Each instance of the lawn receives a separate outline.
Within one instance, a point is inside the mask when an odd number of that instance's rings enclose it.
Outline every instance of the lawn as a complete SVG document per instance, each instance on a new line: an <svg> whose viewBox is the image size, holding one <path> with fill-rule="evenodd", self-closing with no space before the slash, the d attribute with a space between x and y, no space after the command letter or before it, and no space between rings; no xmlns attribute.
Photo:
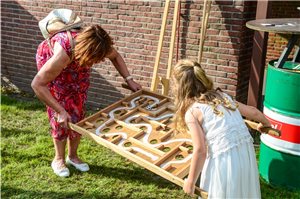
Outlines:
<svg viewBox="0 0 300 199"><path fill-rule="evenodd" d="M79 154L85 161L89 163L91 170L86 173L81 173L71 167L71 176L68 178L60 178L53 174L50 164L54 155L54 151L52 141L49 133L49 126L46 115L44 105L34 98L16 98L16 95L7 95L2 92L1 97L1 198L47 198L51 199L60 198L104 198L130 198L137 199L156 198L173 199L191 198L183 193L180 187L168 181L129 161L124 158L84 137L79 148ZM261 181L262 198L300 198L300 192L294 192L286 190L282 188L273 187Z"/></svg>

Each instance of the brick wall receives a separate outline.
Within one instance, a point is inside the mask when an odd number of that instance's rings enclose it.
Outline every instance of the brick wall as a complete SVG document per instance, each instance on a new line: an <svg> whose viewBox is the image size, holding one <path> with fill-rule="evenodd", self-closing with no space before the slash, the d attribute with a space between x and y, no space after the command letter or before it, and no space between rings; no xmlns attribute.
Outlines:
<svg viewBox="0 0 300 199"><path fill-rule="evenodd" d="M300 10L297 9L297 7L300 7L300 1L273 1L272 4L271 14L271 18L300 18ZM267 55L266 64L271 60L277 59L279 58L282 51L286 46L289 38L290 38L290 35L281 34L269 33L268 43L267 50ZM294 50L291 53L290 58L292 57Z"/></svg>
<svg viewBox="0 0 300 199"><path fill-rule="evenodd" d="M36 73L35 57L36 47L43 39L38 28L38 21L54 8L69 8L75 10L84 20L87 24L99 23L109 32L114 39L116 47L125 60L131 73L135 78L146 89L150 88L155 57L157 49L164 6L163 1L103 0L86 0L78 1L62 0L58 1L52 0L22 0L14 1L1 1L2 20L1 25L2 29L1 36L2 43L1 54L1 70L2 76L8 78L11 82L24 91L33 93L30 84L32 79ZM252 1L213 1L210 14L209 25L205 42L202 65L213 79L216 85L234 96L239 100L245 102L247 97L253 31L245 27L246 22L255 18L256 2ZM91 87L89 91L88 100L89 105L93 107L104 107L122 98L130 92L119 86L123 81L110 62L106 60L104 64L94 66L91 79ZM178 49L178 57L196 59L198 54L203 2L195 0L193 1L182 1L180 14L180 29ZM174 2L170 6L166 35L164 40L159 72L159 76L165 76L168 57ZM174 64L177 50L174 49Z"/></svg>

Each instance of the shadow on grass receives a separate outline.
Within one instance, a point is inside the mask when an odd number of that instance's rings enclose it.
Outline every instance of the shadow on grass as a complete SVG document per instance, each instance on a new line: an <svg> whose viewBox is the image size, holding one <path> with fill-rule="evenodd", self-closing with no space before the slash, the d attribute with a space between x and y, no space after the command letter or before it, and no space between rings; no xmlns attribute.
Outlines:
<svg viewBox="0 0 300 199"><path fill-rule="evenodd" d="M17 137L25 135L28 135L30 137L35 137L36 135L30 130L23 130L19 128L7 128L2 126L1 129L1 137L6 138L13 137ZM49 134L49 139L51 138L49 132L48 136ZM45 135L47 136L46 133Z"/></svg>
<svg viewBox="0 0 300 199"><path fill-rule="evenodd" d="M9 95L1 94L1 105L12 106L16 107L17 109L26 110L39 110L43 111L46 110L44 104L40 102L36 99L32 97L33 98L26 98L26 100L18 97L20 96L18 95Z"/></svg>
<svg viewBox="0 0 300 199"><path fill-rule="evenodd" d="M177 187L176 185L165 179L147 170L140 167L134 166L134 168L108 167L110 166L100 165L95 165L89 164L90 168L90 169L89 173L99 175L99 177L104 176L110 178L121 179L122 181L135 182L139 184L147 185L150 184L158 186L160 188L164 188L173 189ZM71 168L71 171L75 173L81 173L73 168ZM136 163L131 163L134 164Z"/></svg>
<svg viewBox="0 0 300 199"><path fill-rule="evenodd" d="M100 192L100 191L96 193L92 194L87 194L80 192L63 192L62 190L54 191L39 191L22 189L9 186L2 185L1 188L1 198L37 198L50 199L71 198L73 199L78 198L82 199L83 198L96 198L107 199L112 197L107 195L106 195Z"/></svg>
<svg viewBox="0 0 300 199"><path fill-rule="evenodd" d="M271 198L273 199L275 195L276 197L277 198L300 198L300 190L285 188L287 187L273 185L269 183L264 179L260 176L260 183L262 192L261 196L263 197L261 198Z"/></svg>

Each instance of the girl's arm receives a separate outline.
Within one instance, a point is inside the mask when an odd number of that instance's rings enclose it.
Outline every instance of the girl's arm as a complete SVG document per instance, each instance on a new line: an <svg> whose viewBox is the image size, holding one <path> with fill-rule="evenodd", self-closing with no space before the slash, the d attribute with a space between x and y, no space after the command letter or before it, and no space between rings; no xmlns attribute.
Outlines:
<svg viewBox="0 0 300 199"><path fill-rule="evenodd" d="M131 76L125 63L121 55L114 49L113 49L112 53L111 53L107 56L113 64L122 77L124 78L129 87L132 91L136 91L141 89L141 86L137 83L135 82Z"/></svg>
<svg viewBox="0 0 300 199"><path fill-rule="evenodd" d="M190 195L194 195L195 184L202 170L206 157L207 149L205 143L205 135L201 126L202 120L202 113L197 109L189 109L186 114L185 117L185 121L189 130L191 134L193 145L193 151L191 163L188 178L185 180L183 188L184 192Z"/></svg>
<svg viewBox="0 0 300 199"><path fill-rule="evenodd" d="M261 132L262 128L265 127L270 127L271 125L271 124L267 118L265 117L263 113L256 108L255 107L243 104L244 103L237 102L238 104L238 109L243 116L251 120L253 120L259 122L261 122L260 123L257 128L257 130Z"/></svg>
<svg viewBox="0 0 300 199"><path fill-rule="evenodd" d="M63 125L63 127L67 127L67 123L70 118L69 114L65 111L64 107L61 106L51 94L48 88L48 83L55 79L61 72L64 68L70 61L70 59L62 47L57 43L55 43L54 48L54 54L45 64L36 75L33 80L31 84L31 86L33 89L38 98L42 101L47 105L56 111L57 115L57 121Z"/></svg>

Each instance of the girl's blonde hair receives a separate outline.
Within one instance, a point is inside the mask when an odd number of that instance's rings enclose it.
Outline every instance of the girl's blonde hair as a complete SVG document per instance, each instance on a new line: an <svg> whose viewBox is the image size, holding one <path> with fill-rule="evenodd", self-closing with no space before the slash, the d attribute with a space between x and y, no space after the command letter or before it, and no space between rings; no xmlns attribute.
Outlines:
<svg viewBox="0 0 300 199"><path fill-rule="evenodd" d="M175 110L177 110L175 114L175 126L177 130L185 132L187 131L187 129L184 118L185 114L188 109L194 102L205 103L211 105L215 114L222 115L223 113L217 109L217 105L222 105L226 108L232 110L236 110L237 105L234 106L229 100L220 93L221 89L220 88L214 89L212 80L208 77L205 72L201 67L199 63L195 61L184 59L186 60L180 60L175 66L173 72L173 80L175 84L173 89L175 97Z"/></svg>
<svg viewBox="0 0 300 199"><path fill-rule="evenodd" d="M113 47L113 43L112 39L108 34L101 26L97 25L93 25L88 27L87 27L82 31L78 34L75 40L76 41L75 50L75 58L79 63L80 66L91 66L96 63L98 63L104 59L106 55L107 55L112 51Z"/></svg>

